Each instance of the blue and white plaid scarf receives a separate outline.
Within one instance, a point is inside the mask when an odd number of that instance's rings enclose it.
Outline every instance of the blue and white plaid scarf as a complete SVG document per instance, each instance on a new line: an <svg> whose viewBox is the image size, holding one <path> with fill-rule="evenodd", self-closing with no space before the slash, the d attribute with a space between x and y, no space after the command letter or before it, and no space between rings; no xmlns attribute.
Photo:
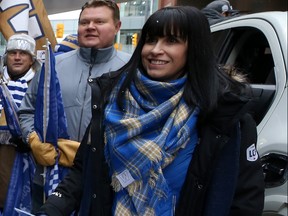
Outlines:
<svg viewBox="0 0 288 216"><path fill-rule="evenodd" d="M184 148L189 143L191 134L191 128L195 128L196 120L194 116L196 112L184 102L182 95L186 80L186 76L170 82L159 82L151 80L138 71L137 77L125 94L124 108L120 109L116 101L119 89L125 77L120 80L113 90L105 110L105 156L110 168L112 179L112 185L116 193L116 198L114 202L114 215L159 215L156 209L162 199L172 199L169 196L169 187L163 175L162 170L173 161L180 148Z"/></svg>

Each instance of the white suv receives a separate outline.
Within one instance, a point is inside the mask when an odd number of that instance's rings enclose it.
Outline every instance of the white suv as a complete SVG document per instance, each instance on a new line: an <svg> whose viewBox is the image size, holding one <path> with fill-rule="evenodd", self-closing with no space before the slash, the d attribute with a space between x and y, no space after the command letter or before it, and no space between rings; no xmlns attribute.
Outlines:
<svg viewBox="0 0 288 216"><path fill-rule="evenodd" d="M257 123L258 137L257 147L262 160L266 186L265 197L265 205L263 215L281 215L286 216L288 210L287 205L287 180L288 172L287 127L287 12L278 12L265 12L239 16L211 26L211 29L216 52L220 64L226 64L235 66L247 75L252 85L255 94L258 98L258 102L256 106L255 117Z"/></svg>

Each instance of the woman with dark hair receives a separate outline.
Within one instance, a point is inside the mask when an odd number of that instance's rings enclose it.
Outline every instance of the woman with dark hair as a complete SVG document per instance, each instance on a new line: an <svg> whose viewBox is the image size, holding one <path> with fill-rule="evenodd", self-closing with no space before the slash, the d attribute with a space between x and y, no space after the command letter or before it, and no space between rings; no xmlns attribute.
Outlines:
<svg viewBox="0 0 288 216"><path fill-rule="evenodd" d="M211 43L209 24L205 16L196 8L187 6L163 8L151 15L144 26L136 49L129 62L118 71L109 73L92 81L92 119L76 155L73 168L42 207L39 215L68 215L75 209L82 215L177 215L181 216L186 215L261 215L264 201L264 183L261 165L256 148L257 136L255 123L249 113L252 100L247 85L233 80L217 66Z"/></svg>

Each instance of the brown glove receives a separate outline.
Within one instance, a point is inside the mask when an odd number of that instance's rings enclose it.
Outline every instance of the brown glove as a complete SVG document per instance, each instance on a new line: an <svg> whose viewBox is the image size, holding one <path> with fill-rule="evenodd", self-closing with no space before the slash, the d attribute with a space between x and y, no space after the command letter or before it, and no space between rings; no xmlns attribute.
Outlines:
<svg viewBox="0 0 288 216"><path fill-rule="evenodd" d="M76 141L65 139L58 139L58 149L60 153L59 164L66 167L71 167L73 164L74 158L79 147L80 143Z"/></svg>
<svg viewBox="0 0 288 216"><path fill-rule="evenodd" d="M36 132L35 131L31 133L29 137L29 143L34 157L39 164L43 166L50 166L54 165L56 161L57 153L54 146L52 144L48 143L42 143L39 138Z"/></svg>

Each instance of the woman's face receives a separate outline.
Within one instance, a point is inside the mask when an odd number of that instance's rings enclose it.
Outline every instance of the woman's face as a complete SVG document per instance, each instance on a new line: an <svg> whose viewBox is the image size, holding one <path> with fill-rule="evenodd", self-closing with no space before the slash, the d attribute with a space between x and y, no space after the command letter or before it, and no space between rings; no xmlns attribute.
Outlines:
<svg viewBox="0 0 288 216"><path fill-rule="evenodd" d="M182 75L184 66L185 66L187 57L187 50L188 48L187 41L185 41L179 37L175 36L166 36L162 37L148 38L145 43L142 49L142 54L141 52L143 66L147 73L152 79L160 81L168 81L176 79Z"/></svg>

